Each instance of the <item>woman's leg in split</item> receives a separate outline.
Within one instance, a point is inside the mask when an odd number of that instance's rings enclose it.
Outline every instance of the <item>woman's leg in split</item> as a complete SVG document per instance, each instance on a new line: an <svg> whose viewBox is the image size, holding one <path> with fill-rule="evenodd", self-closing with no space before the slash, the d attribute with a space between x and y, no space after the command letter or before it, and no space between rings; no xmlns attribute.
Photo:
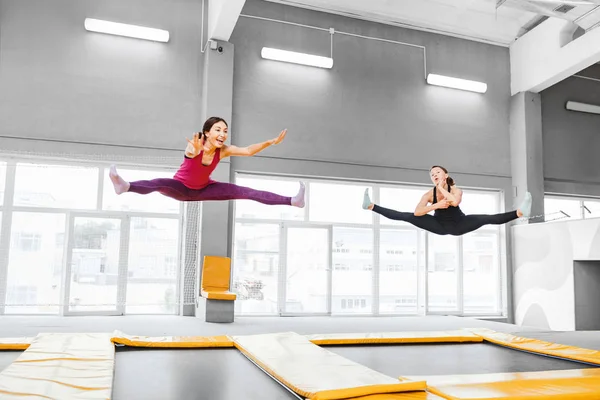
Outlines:
<svg viewBox="0 0 600 400"><path fill-rule="evenodd" d="M229 183L215 182L200 190L190 190L191 200L196 201L234 200L252 200L263 204L272 205L290 205L302 208L305 204L305 185L301 181L299 192L293 197L279 195L271 192L254 189Z"/></svg>
<svg viewBox="0 0 600 400"><path fill-rule="evenodd" d="M524 198L519 206L517 210L498 214L491 214L467 215L460 221L456 225L450 234L453 235L462 235L476 230L485 225L502 225L522 217L529 217L531 213L532 199L530 192L526 192Z"/></svg>
<svg viewBox="0 0 600 400"><path fill-rule="evenodd" d="M149 180L144 180L129 182L126 181L118 175L115 166L111 166L109 176L113 184L116 193L121 194L126 192L130 192L144 195L155 192L158 192L168 197L181 201L189 201L189 190L183 183L174 179L166 178L160 178Z"/></svg>
<svg viewBox="0 0 600 400"><path fill-rule="evenodd" d="M112 166L109 175L117 194L128 192L136 193L144 195L154 192L158 192L168 197L181 201L207 201L226 200L247 199L270 205L290 205L301 208L305 206L305 185L301 181L299 192L293 197L279 195L271 192L258 190L229 183L214 182L202 189L191 189L187 187L181 182L174 179L166 178L159 178L151 180L144 180L127 182L118 175L114 166Z"/></svg>
<svg viewBox="0 0 600 400"><path fill-rule="evenodd" d="M447 230L431 215L415 216L414 213L408 212L401 212L394 210L381 207L377 205L374 205L372 211L377 213L387 218L394 220L404 221L434 234L443 235L447 234Z"/></svg>
<svg viewBox="0 0 600 400"><path fill-rule="evenodd" d="M406 212L402 212L382 207L372 203L369 197L367 188L364 193L362 208L365 209L370 209L374 212L379 214L389 219L403 221L407 222L417 227L438 235L443 235L447 234L446 229L432 216L427 214L422 216L415 216L414 213Z"/></svg>
<svg viewBox="0 0 600 400"><path fill-rule="evenodd" d="M456 225L449 229L451 235L459 236L476 230L485 225L498 225L505 224L518 218L517 210L505 213L488 215L484 214L474 215L465 215Z"/></svg>

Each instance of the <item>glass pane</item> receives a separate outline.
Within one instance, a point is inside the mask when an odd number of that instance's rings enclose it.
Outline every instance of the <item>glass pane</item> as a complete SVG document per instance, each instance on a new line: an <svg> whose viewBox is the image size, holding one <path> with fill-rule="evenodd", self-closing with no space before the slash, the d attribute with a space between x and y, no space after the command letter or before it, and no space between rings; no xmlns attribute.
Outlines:
<svg viewBox="0 0 600 400"><path fill-rule="evenodd" d="M485 193L474 191L463 190L463 195L460 207L465 214L496 214L500 212L499 198L500 199L499 194L493 193Z"/></svg>
<svg viewBox="0 0 600 400"><path fill-rule="evenodd" d="M65 214L54 214L14 212L12 216L10 250L9 254L8 281L6 303L6 313L16 313L21 314L28 313L43 314L48 313L57 314L59 310L61 286L65 233Z"/></svg>
<svg viewBox="0 0 600 400"><path fill-rule="evenodd" d="M108 169L105 169L103 196L103 210L131 211L144 212L169 213L179 213L181 203L175 200L156 192L144 195L133 193L124 193L120 195L116 195L111 181L108 176ZM157 178L173 178L173 172L123 169L118 169L119 175L125 180L130 182L140 180L151 180Z"/></svg>
<svg viewBox="0 0 600 400"><path fill-rule="evenodd" d="M414 189L404 188L388 188L382 187L380 190L380 200L379 205L382 207L396 210L402 212L409 212L414 213L415 210L422 197L429 189L425 188ZM411 227L414 226L406 222L393 220L380 216L380 223L384 225L394 225Z"/></svg>
<svg viewBox="0 0 600 400"><path fill-rule="evenodd" d="M131 232L130 236L127 287L126 313L152 313L156 314L165 313L172 314L178 312L177 301L178 242L179 234L179 220L173 219L136 217L131 219Z"/></svg>
<svg viewBox="0 0 600 400"><path fill-rule="evenodd" d="M234 241L233 283L232 290L238 295L235 302L236 314L278 314L278 285L279 263L279 242L280 232L279 225L269 224L254 224L236 223Z"/></svg>
<svg viewBox="0 0 600 400"><path fill-rule="evenodd" d="M413 314L417 312L418 268L418 233L417 229L403 230L382 229L380 235L380 276L379 280L380 294L380 314Z"/></svg>
<svg viewBox="0 0 600 400"><path fill-rule="evenodd" d="M235 204L236 218L251 218L264 219L287 220L304 220L305 210L304 208L293 207L288 205L266 205L255 201L247 200L236 200ZM296 180L279 180L239 177L236 180L236 184L241 186L248 187L259 190L268 191L285 196L295 196L298 192L300 183Z"/></svg>
<svg viewBox="0 0 600 400"><path fill-rule="evenodd" d="M372 314L373 244L373 229L346 228L333 228L332 257L332 313L341 314Z"/></svg>
<svg viewBox="0 0 600 400"><path fill-rule="evenodd" d="M320 228L289 228L287 232L286 279L286 296L285 311L289 313L327 313L328 274L329 260L329 245L328 230Z"/></svg>
<svg viewBox="0 0 600 400"><path fill-rule="evenodd" d="M74 221L73 244L71 266L69 301L69 310L78 312L85 311L111 311L116 310L121 228L121 221L117 219L76 217Z"/></svg>
<svg viewBox="0 0 600 400"><path fill-rule="evenodd" d="M544 197L544 212L546 221L559 220L566 221L564 220L582 219L581 210L581 201L578 199L564 199L548 197Z"/></svg>
<svg viewBox="0 0 600 400"><path fill-rule="evenodd" d="M453 236L441 236L428 233L428 311L438 312L449 311L458 311L458 248L458 238Z"/></svg>
<svg viewBox="0 0 600 400"><path fill-rule="evenodd" d="M353 223L371 224L373 215L371 211L365 210L361 208L364 192L367 186L348 185L333 183L310 183L310 220L320 222L330 222ZM371 195L372 197L372 188L369 187Z"/></svg>
<svg viewBox="0 0 600 400"><path fill-rule="evenodd" d="M584 208L585 218L596 218L600 217L600 201L596 200L587 200L583 202L586 208L585 210Z"/></svg>
<svg viewBox="0 0 600 400"><path fill-rule="evenodd" d="M85 167L18 163L16 168L14 206L80 209L96 209L97 201L98 177L98 168L91 168Z"/></svg>
<svg viewBox="0 0 600 400"><path fill-rule="evenodd" d="M464 306L464 313L474 313L478 314L495 313L499 312L499 238L498 234L492 233L483 233L473 232L463 236L463 263L464 267L463 274Z"/></svg>
<svg viewBox="0 0 600 400"><path fill-rule="evenodd" d="M0 162L0 206L3 205L5 194L6 172L7 174L7 164L4 162Z"/></svg>

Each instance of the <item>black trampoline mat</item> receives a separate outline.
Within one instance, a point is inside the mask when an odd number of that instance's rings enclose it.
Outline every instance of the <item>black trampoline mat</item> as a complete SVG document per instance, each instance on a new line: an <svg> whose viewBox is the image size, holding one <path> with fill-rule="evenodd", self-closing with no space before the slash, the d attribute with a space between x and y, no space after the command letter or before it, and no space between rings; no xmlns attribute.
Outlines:
<svg viewBox="0 0 600 400"><path fill-rule="evenodd" d="M503 347L489 343L458 343L456 344L418 344L355 346L326 346L328 350L384 374L394 377L413 375L443 375L468 374L518 372L589 368L595 368L590 365L528 353Z"/></svg>
<svg viewBox="0 0 600 400"><path fill-rule="evenodd" d="M230 400L235 399L254 400L278 400L297 399L297 397L256 366L236 349L153 349L124 347L117 349L113 390L113 400L125 400L140 399L149 400L186 399L195 400Z"/></svg>

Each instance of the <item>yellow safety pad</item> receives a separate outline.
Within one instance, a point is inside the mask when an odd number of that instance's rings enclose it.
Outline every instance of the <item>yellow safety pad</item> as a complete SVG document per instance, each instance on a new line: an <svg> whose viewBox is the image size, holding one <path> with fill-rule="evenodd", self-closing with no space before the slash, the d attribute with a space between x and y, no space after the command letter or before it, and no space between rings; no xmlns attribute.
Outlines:
<svg viewBox="0 0 600 400"><path fill-rule="evenodd" d="M454 330L456 331L406 332L372 333L346 333L305 335L311 342L318 345L336 345L365 344L387 344L410 343L432 343L455 342L482 342L483 338L470 332L462 330Z"/></svg>
<svg viewBox="0 0 600 400"><path fill-rule="evenodd" d="M204 256L202 275L202 281L201 288L206 291L209 287L213 290L219 290L224 291L229 290L230 278L230 258L226 257L208 256Z"/></svg>
<svg viewBox="0 0 600 400"><path fill-rule="evenodd" d="M397 393L426 389L426 383L422 381L401 380L389 377L350 360L344 358L312 343L304 336L291 332L267 334L233 337L235 346L249 358L275 378L292 390L300 395L313 400L325 400L346 399L374 394Z"/></svg>
<svg viewBox="0 0 600 400"><path fill-rule="evenodd" d="M506 333L502 333L487 329L468 329L477 335L481 336L485 340L497 344L520 350L538 353L566 359L585 362L600 365L600 351L553 343L535 339L521 337Z"/></svg>
<svg viewBox="0 0 600 400"><path fill-rule="evenodd" d="M421 391L415 391L413 392L400 393L390 394L380 394L364 396L353 398L350 400L444 400L444 398L429 392Z"/></svg>
<svg viewBox="0 0 600 400"><path fill-rule="evenodd" d="M24 350L28 348L34 338L28 337L21 337L19 338L0 338L0 350Z"/></svg>
<svg viewBox="0 0 600 400"><path fill-rule="evenodd" d="M502 399L521 400L544 399L600 399L600 369L582 369L580 370L566 370L514 373L480 374L472 375L427 376L405 377L411 379L426 379L428 384L428 391L448 399L457 400L478 399L476 400L491 399L498 400Z"/></svg>
<svg viewBox="0 0 600 400"><path fill-rule="evenodd" d="M236 300L236 294L226 290L211 288L205 288L201 290L201 296L208 299L219 300Z"/></svg>
<svg viewBox="0 0 600 400"><path fill-rule="evenodd" d="M103 333L86 334L44 333L35 337L28 349L23 352L15 361L0 373L0 398L5 399L17 398L66 399L111 399L115 351L109 334Z"/></svg>
<svg viewBox="0 0 600 400"><path fill-rule="evenodd" d="M228 336L174 336L154 337L129 335L119 331L115 331L111 339L112 343L135 347L166 348L211 348L234 347L233 340Z"/></svg>

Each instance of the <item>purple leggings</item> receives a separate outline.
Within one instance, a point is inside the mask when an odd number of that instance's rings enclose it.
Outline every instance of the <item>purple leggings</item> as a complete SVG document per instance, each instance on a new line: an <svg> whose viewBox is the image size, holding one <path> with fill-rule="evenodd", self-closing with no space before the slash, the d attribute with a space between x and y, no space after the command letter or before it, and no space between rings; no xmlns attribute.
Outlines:
<svg viewBox="0 0 600 400"><path fill-rule="evenodd" d="M187 187L181 182L177 180L168 178L159 178L151 180L143 180L130 182L129 192L141 194L148 194L154 192L158 192L168 197L181 201L204 201L227 200L243 199L252 200L265 204L272 205L291 205L291 197L287 197L275 194L270 192L258 190L229 183L214 182L201 189L191 189Z"/></svg>

